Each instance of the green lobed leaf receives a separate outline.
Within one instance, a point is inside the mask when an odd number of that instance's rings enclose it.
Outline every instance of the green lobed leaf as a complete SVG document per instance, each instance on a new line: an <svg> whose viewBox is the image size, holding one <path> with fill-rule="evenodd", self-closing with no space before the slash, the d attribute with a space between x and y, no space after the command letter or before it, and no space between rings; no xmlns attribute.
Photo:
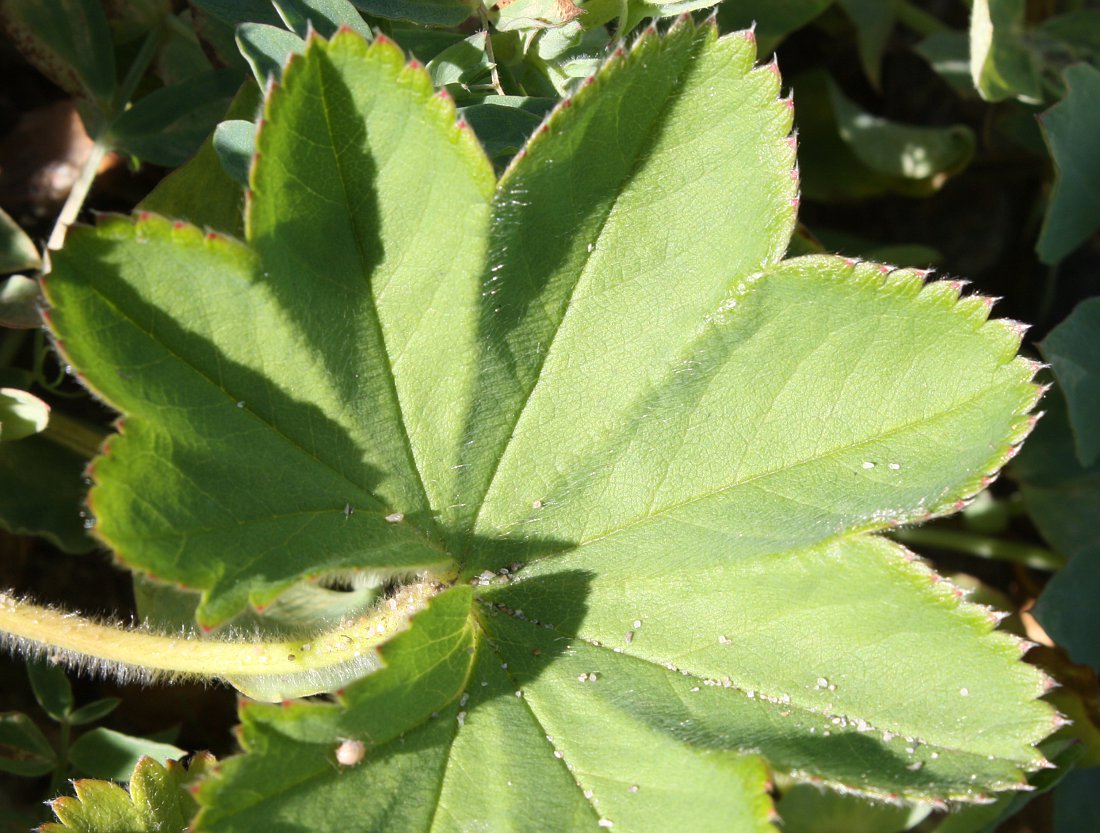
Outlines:
<svg viewBox="0 0 1100 833"><path fill-rule="evenodd" d="M876 531L956 510L992 478L1031 427L1034 364L1017 358L1019 325L988 320L989 300L959 297L961 284L827 255L785 260L798 200L791 113L774 66L756 67L752 33L728 35L684 19L661 37L652 28L556 109L495 184L487 158L421 70L382 37L370 45L351 33L311 40L268 93L251 178L245 244L151 216L74 231L47 284L54 336L92 387L126 414L122 430L95 465L98 532L138 569L203 589L199 620L216 625L248 604L266 605L300 578L361 567L388 575L427 568L446 584L458 574L476 587L447 590L384 653L386 668L350 686L340 703L243 708L245 750L203 794L202 830L237 830L264 823L338 829L351 807L363 829L668 829L689 811L698 829L770 830L767 767L867 794L911 801L975 800L1025 786L1025 773L1046 763L1034 745L1057 725L1042 672L1019 662L1020 641L993 631L996 618Z"/></svg>
<svg viewBox="0 0 1100 833"><path fill-rule="evenodd" d="M1076 64L1065 69L1066 96L1057 104L1039 115L1039 123L1055 166L1055 180L1037 246L1040 258L1047 263L1056 263L1076 248L1095 232L1100 222L1100 166L1095 154L1087 152L1100 126L1100 70L1087 64Z"/></svg>
<svg viewBox="0 0 1100 833"><path fill-rule="evenodd" d="M157 833L161 831L186 830L197 806L192 791L193 786L214 768L214 758L208 753L198 753L187 768L178 762L170 760L165 766L149 757L139 759L131 772L127 771L129 790L108 781L81 779L73 782L74 796L64 796L53 800L50 805L58 821L42 825L39 829L44 833Z"/></svg>

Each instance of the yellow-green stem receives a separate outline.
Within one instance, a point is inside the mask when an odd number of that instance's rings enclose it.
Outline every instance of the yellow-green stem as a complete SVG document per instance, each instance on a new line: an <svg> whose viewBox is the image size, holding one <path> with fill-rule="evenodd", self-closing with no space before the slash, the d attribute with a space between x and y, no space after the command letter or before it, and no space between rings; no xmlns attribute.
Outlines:
<svg viewBox="0 0 1100 833"><path fill-rule="evenodd" d="M8 645L28 654L44 653L65 664L127 677L173 680L192 678L222 679L254 699L274 701L332 691L381 666L377 648L407 626L409 618L424 607L437 588L429 581L409 585L362 617L308 638L275 640L205 637L193 633L173 635L100 623L69 612L42 607L6 593L0 593L0 631L7 635Z"/></svg>

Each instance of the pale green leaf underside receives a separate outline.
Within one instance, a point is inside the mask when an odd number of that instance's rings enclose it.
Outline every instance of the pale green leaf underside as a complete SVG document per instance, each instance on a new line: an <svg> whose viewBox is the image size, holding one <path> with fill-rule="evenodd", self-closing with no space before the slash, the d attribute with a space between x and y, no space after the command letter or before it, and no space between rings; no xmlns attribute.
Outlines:
<svg viewBox="0 0 1100 833"><path fill-rule="evenodd" d="M309 576L350 569L476 573L524 563L510 586L477 591L503 609L469 618L456 590L439 609L458 611L450 662L394 648L387 668L350 689L343 706L247 711L249 750L210 791L205 829L231 830L269 814L316 830L340 824L322 808L353 805L364 830L597 829L602 818L626 830L666 829L689 812L697 829L767 829L764 761L869 793L966 799L1013 786L1041 760L1032 745L1053 727L1040 673L1018 662L1015 643L872 531L948 511L981 488L1027 431L1036 393L1013 326L987 320L988 304L920 274L822 256L783 262L798 200L790 112L772 67L755 68L752 38L683 22L664 37L649 32L553 113L494 187L490 164L427 78L383 38L370 45L349 33L310 42L269 95L257 139L244 244L150 216L74 232L49 281L53 332L91 386L127 415L124 429L95 464L92 500L101 535L138 569L204 590L199 620L215 624ZM332 752L343 735L374 744L366 763L338 772ZM235 805L236 778L255 785L247 808ZM362 715L404 715L389 731Z"/></svg>

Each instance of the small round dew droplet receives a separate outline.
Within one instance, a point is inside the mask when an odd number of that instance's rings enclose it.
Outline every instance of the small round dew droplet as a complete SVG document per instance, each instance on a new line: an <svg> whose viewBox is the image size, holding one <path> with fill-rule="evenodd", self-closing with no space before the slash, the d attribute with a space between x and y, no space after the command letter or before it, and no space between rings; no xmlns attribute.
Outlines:
<svg viewBox="0 0 1100 833"><path fill-rule="evenodd" d="M602 828L610 828L614 827L614 822L606 818L600 818L598 822L598 826Z"/></svg>
<svg viewBox="0 0 1100 833"><path fill-rule="evenodd" d="M969 689L965 687L964 687L959 690L959 692L960 696L964 697L968 697L970 694Z"/></svg>
<svg viewBox="0 0 1100 833"><path fill-rule="evenodd" d="M242 410L245 406L245 402L246 401L242 400L236 403L236 407Z"/></svg>
<svg viewBox="0 0 1100 833"><path fill-rule="evenodd" d="M537 510L541 509L543 506L543 502L540 500L535 500L532 504L532 509Z"/></svg>
<svg viewBox="0 0 1100 833"><path fill-rule="evenodd" d="M823 677L818 677L816 683L817 687L821 689L826 689L829 687L829 683L827 679Z"/></svg>
<svg viewBox="0 0 1100 833"><path fill-rule="evenodd" d="M633 784L628 787L628 792L632 793L636 793L639 791L639 787L637 784Z"/></svg>
<svg viewBox="0 0 1100 833"><path fill-rule="evenodd" d="M875 468L876 464L870 461L866 461L862 463L862 468L869 470Z"/></svg>
<svg viewBox="0 0 1100 833"><path fill-rule="evenodd" d="M395 512L385 516L384 520L388 523L394 524L402 522L405 518L404 513L399 512Z"/></svg>
<svg viewBox="0 0 1100 833"><path fill-rule="evenodd" d="M901 466L900 464L896 463L889 463L888 468L895 471L900 470Z"/></svg>
<svg viewBox="0 0 1100 833"><path fill-rule="evenodd" d="M633 626L635 630L640 629L642 626L642 621L640 620L636 620L633 622Z"/></svg>

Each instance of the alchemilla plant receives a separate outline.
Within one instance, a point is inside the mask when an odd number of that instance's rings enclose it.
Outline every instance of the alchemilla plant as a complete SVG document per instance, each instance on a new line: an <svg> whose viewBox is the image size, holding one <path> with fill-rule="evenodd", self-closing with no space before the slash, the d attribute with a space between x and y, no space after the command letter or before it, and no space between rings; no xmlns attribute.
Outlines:
<svg viewBox="0 0 1100 833"><path fill-rule="evenodd" d="M776 830L770 782L786 777L904 804L943 806L1028 788L1028 775L1049 765L1035 746L1059 725L1043 673L1019 659L1026 644L882 531L956 511L993 479L1032 426L1035 364L1018 356L1020 325L989 318L990 301L917 271L823 255L785 259L800 197L792 110L774 64L757 65L754 36L683 18L662 33L651 27L563 99L499 176L447 94L391 41L342 28L327 40L314 34L266 90L250 165L242 239L146 211L73 229L44 284L54 343L89 388L123 415L90 470L96 534L130 570L199 593L196 635L100 626L6 596L0 623L19 643L116 669L225 678L241 689L241 753L191 773L147 765L127 793L86 781L57 811L66 825L106 831L110 813L154 823L161 789L180 819L196 812L196 831L323 830ZM368 602L306 632L221 636L246 609L262 612L331 578L351 579Z"/></svg>

